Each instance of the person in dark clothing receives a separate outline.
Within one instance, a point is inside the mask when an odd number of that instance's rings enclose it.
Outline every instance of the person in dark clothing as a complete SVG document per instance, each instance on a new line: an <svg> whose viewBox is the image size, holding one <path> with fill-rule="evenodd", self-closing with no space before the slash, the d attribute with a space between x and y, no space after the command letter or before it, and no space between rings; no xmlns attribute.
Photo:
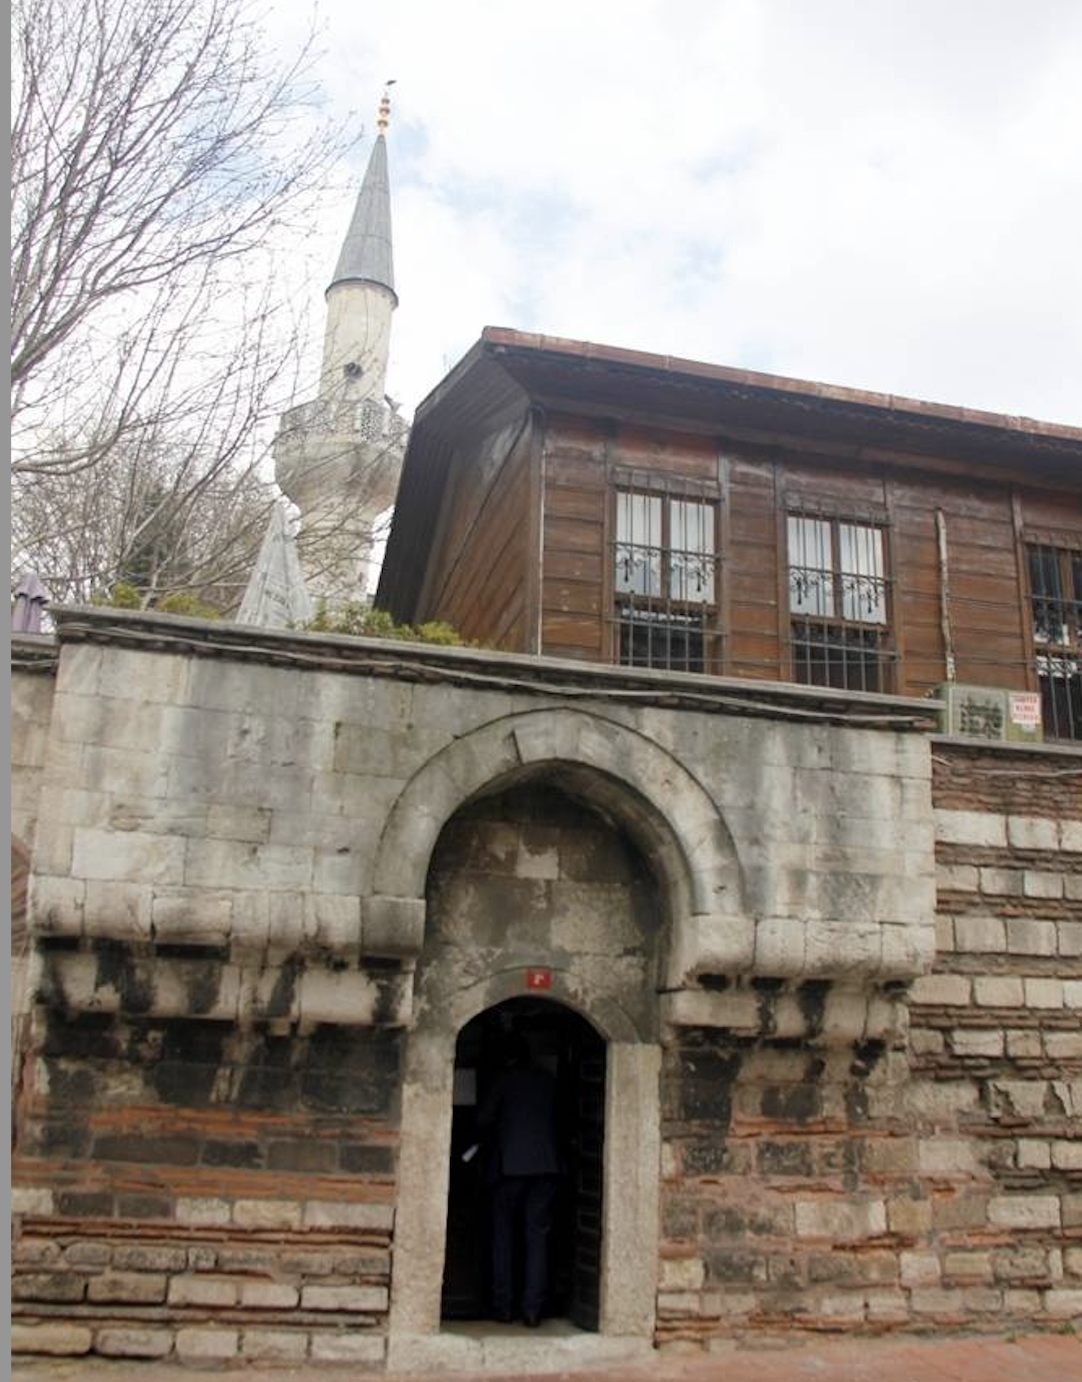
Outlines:
<svg viewBox="0 0 1082 1382"><path fill-rule="evenodd" d="M488 1180L492 1190L492 1295L496 1319L507 1322L514 1317L514 1250L520 1227L523 1252L522 1318L528 1326L539 1325L548 1283L548 1247L553 1208L562 1167L558 1134L556 1080L547 1072L534 1065L527 1040L519 1034L509 1039L502 1072L497 1076L479 1112L478 1125L488 1144Z"/></svg>

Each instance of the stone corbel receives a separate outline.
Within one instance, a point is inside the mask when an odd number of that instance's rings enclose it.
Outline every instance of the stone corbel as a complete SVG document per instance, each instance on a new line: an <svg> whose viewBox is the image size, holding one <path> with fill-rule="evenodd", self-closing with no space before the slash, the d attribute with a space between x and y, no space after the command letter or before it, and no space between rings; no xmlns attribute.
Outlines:
<svg viewBox="0 0 1082 1382"><path fill-rule="evenodd" d="M424 899L381 895L373 895L362 902L362 955L380 958L415 959L420 953L424 938L426 907Z"/></svg>

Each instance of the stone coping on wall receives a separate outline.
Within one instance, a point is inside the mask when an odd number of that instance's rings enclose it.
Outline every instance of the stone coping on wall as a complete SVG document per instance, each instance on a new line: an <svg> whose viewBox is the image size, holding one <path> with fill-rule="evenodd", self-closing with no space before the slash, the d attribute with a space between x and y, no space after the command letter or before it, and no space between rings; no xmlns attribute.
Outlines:
<svg viewBox="0 0 1082 1382"><path fill-rule="evenodd" d="M517 689L564 698L602 698L663 707L735 713L809 723L829 723L923 733L935 727L942 704L938 700L836 690L785 683L621 667L467 647L447 647L394 640L274 630L146 612L75 606L52 609L60 644L83 642L357 675L388 676L407 680L440 681L477 688Z"/></svg>

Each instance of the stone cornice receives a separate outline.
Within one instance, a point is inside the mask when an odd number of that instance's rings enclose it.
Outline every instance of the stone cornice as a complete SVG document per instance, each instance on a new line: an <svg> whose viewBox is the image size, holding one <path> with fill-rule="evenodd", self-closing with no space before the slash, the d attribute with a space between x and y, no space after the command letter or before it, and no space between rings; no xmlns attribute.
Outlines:
<svg viewBox="0 0 1082 1382"><path fill-rule="evenodd" d="M378 676L549 696L572 701L599 699L670 708L754 716L810 723L832 723L920 732L936 728L939 701L831 690L789 684L619 667L493 651L489 649L450 647L391 640L273 630L145 612L85 607L52 609L60 644L87 643L345 674Z"/></svg>

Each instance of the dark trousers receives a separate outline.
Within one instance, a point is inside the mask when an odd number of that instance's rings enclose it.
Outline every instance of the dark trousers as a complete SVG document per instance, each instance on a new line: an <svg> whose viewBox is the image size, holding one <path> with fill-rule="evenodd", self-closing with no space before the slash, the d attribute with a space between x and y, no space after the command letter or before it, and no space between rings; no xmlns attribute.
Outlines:
<svg viewBox="0 0 1082 1382"><path fill-rule="evenodd" d="M511 1313L514 1305L515 1244L521 1226L523 1249L522 1311L526 1314L541 1314L547 1290L548 1264L548 1245L557 1181L556 1176L515 1176L501 1178L494 1187L492 1199L492 1284L493 1304L497 1314Z"/></svg>

